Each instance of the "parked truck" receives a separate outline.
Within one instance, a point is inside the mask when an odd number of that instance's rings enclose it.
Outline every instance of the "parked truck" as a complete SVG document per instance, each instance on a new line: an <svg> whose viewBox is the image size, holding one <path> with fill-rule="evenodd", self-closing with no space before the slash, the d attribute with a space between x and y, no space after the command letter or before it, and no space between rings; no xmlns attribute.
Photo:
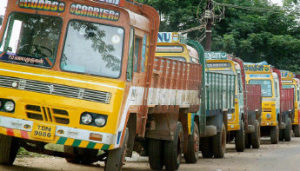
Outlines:
<svg viewBox="0 0 300 171"><path fill-rule="evenodd" d="M195 163L198 159L199 150L202 150L203 157L208 158L214 157L216 158L220 158L224 157L226 141L227 110L233 108L233 93L235 76L231 74L224 74L213 72L207 72L205 69L204 51L202 46L198 42L191 40L181 38L180 34L164 32L159 34L158 39L158 46L156 55L167 58L171 57L175 60L185 61L191 63L195 63L200 62L204 66L200 74L202 75L202 82L201 91L199 95L201 99L201 106L198 112L193 113L189 113L187 125L188 133L186 137L187 145L184 155L186 162L191 163ZM178 48L178 51L174 50ZM200 149L198 148L200 143Z"/></svg>
<svg viewBox="0 0 300 171"><path fill-rule="evenodd" d="M282 79L280 70L276 68L272 68L273 72L277 74L278 78L279 85L280 101L280 112L278 116L278 121L280 126L279 129L279 140L283 141L283 140L287 141L291 141L291 137L292 137L291 133L292 129L292 122L294 118L294 88L283 88L282 83Z"/></svg>
<svg viewBox="0 0 300 171"><path fill-rule="evenodd" d="M199 111L200 101L198 96L201 85L201 65L184 63L162 58L154 58L159 24L159 16L155 9L149 6L126 0L116 1L107 0L103 1L83 0L37 1L9 0L0 35L0 87L1 91L0 106L0 163L6 165L12 165L20 145L29 151L64 157L70 162L77 163L90 163L100 160L105 161L105 170L120 170L123 163L125 150L129 156L134 148L139 152L138 143L144 144L143 149L149 149L150 161L161 167L165 165L168 170L176 170L179 166L178 159L183 142L182 135L182 129L185 124L187 113L193 113ZM64 152L51 151L44 148L47 143L59 144L64 146ZM103 155L98 155L98 150L104 151Z"/></svg>
<svg viewBox="0 0 300 171"><path fill-rule="evenodd" d="M293 95L288 96L290 90L283 90L281 86L281 75L279 70L273 68L269 65L255 64L249 63L245 65L246 76L246 80L248 84L257 84L261 85L262 103L261 131L262 136L270 136L272 144L277 144L279 140L279 137L288 141L290 140L290 134L288 133L290 128L289 115L290 117L290 106L285 106L286 103L290 104L290 100L293 99Z"/></svg>
<svg viewBox="0 0 300 171"><path fill-rule="evenodd" d="M280 70L282 79L282 88L287 89L285 88L290 88L294 89L294 117L292 120L292 127L295 137L300 137L300 132L299 111L299 104L300 106L299 99L299 79L295 78L295 74L289 71L285 70Z"/></svg>
<svg viewBox="0 0 300 171"><path fill-rule="evenodd" d="M234 108L228 112L227 119L228 119L227 132L228 142L235 140L235 147L238 152L243 152L245 148L245 138L246 134L245 127L247 131L248 129L247 120L248 118L245 112L245 107L246 95L244 89L245 87L243 83L243 64L242 66L238 63L233 61L225 52L207 52L206 54L207 70L222 73L229 73L237 76L237 78L234 83L234 89L233 93L234 101Z"/></svg>
<svg viewBox="0 0 300 171"><path fill-rule="evenodd" d="M261 107L262 100L261 93L261 89L260 85L247 85L246 80L246 76L244 68L244 61L241 59L236 57L232 57L232 60L236 62L240 66L241 70L240 71L243 90L244 99L244 116L245 120L244 118L245 134L246 132L245 139L245 147L249 149L252 145L252 148L259 148L260 146L260 135L261 113L262 112Z"/></svg>

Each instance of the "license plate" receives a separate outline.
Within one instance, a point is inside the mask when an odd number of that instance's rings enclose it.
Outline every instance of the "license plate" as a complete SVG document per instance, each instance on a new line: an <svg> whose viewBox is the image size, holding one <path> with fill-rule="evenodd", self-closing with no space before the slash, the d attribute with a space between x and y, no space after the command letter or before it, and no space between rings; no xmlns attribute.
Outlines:
<svg viewBox="0 0 300 171"><path fill-rule="evenodd" d="M53 140L55 135L55 126L51 126L46 124L42 124L34 123L33 125L32 134L31 132L32 137L39 139L46 140Z"/></svg>

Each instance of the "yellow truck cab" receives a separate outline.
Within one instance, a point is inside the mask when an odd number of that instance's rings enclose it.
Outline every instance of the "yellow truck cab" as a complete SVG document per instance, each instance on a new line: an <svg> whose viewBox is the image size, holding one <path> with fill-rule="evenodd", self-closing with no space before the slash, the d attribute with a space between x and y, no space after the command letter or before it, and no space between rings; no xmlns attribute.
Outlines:
<svg viewBox="0 0 300 171"><path fill-rule="evenodd" d="M162 57L174 60L191 63L195 63L199 64L199 60L197 51L193 48L187 45L180 42L180 34L176 32L159 32L158 37L158 41L156 49L156 52L155 56L158 57Z"/></svg>
<svg viewBox="0 0 300 171"><path fill-rule="evenodd" d="M284 89L287 88L293 88L294 90L294 117L292 121L292 127L295 137L300 137L300 132L299 111L299 104L300 106L299 99L300 99L299 94L299 79L295 78L295 74L292 72L285 70L280 70L281 75L282 79L282 86Z"/></svg>
<svg viewBox="0 0 300 171"><path fill-rule="evenodd" d="M270 65L256 64L251 64L247 63L243 66L245 66L246 76L246 80L247 84L254 84L261 85L262 103L261 129L262 136L271 136L271 143L276 144L278 143L279 135L279 127L277 118L280 112L280 95L279 80L278 76L272 69Z"/></svg>
<svg viewBox="0 0 300 171"><path fill-rule="evenodd" d="M234 101L234 110L230 111L228 111L227 119L228 119L227 127L228 137L228 141L235 139L236 149L238 151L244 151L245 145L245 128L244 121L245 117L243 116L244 114L244 94L242 82L241 72L241 68L238 63L237 63L230 59L230 58L226 53L222 52L207 52L206 55L207 70L216 72L233 74L236 75L235 83L234 98L233 103Z"/></svg>
<svg viewBox="0 0 300 171"><path fill-rule="evenodd" d="M155 50L159 25L159 15L154 8L128 0L103 0L99 1L89 0L37 0L33 1L21 0L9 0L0 33L0 89L1 93L0 104L0 164L9 165L13 164L17 152L20 146L30 151L65 157L69 162L82 163L91 163L97 160L106 160L105 170L120 170L122 165L127 142L130 150L136 134L141 137L145 136L147 120L147 93L151 82L153 67ZM47 150L43 147L49 143L64 145L64 152L55 152ZM138 71L133 71L133 60L134 56L138 62ZM105 151L105 157L98 158L98 150ZM128 126L128 121L130 126L135 125L134 129ZM138 52L135 57L134 52Z"/></svg>

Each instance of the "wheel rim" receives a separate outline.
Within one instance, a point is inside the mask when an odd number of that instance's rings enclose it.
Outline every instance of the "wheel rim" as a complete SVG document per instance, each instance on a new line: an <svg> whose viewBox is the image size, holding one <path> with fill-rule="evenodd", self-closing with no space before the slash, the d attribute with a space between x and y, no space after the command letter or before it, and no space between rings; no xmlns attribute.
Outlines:
<svg viewBox="0 0 300 171"><path fill-rule="evenodd" d="M181 161L181 147L180 142L181 144L180 138L179 136L178 140L177 149L177 164L179 165Z"/></svg>
<svg viewBox="0 0 300 171"><path fill-rule="evenodd" d="M222 129L222 150L225 151L226 141L226 132L224 126Z"/></svg>
<svg viewBox="0 0 300 171"><path fill-rule="evenodd" d="M197 126L195 126L194 129L194 149L195 155L198 155L199 149L199 132Z"/></svg>

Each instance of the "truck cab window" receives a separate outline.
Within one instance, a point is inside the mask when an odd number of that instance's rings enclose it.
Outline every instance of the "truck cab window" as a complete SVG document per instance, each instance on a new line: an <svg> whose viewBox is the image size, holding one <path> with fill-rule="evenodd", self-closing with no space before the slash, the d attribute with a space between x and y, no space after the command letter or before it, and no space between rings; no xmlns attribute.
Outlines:
<svg viewBox="0 0 300 171"><path fill-rule="evenodd" d="M143 41L142 49L142 53L141 68L141 72L144 72L145 70L146 56L147 56L146 52L147 54L147 48L148 36L145 34Z"/></svg>
<svg viewBox="0 0 300 171"><path fill-rule="evenodd" d="M142 41L142 39L138 37L136 37L135 40L135 52L134 67L134 72L139 72L140 70L139 64L141 59L140 50L141 45Z"/></svg>

